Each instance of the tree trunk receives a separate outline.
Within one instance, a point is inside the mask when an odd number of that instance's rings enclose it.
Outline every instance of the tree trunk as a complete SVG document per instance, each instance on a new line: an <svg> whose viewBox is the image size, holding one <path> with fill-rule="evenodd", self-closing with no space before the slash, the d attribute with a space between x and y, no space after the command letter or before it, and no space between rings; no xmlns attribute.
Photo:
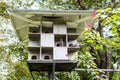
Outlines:
<svg viewBox="0 0 120 80"><path fill-rule="evenodd" d="M109 49L107 47L106 52L106 69L110 69L111 56L111 53ZM110 72L106 72L107 78L109 80L109 76Z"/></svg>
<svg viewBox="0 0 120 80"><path fill-rule="evenodd" d="M97 51L100 57L100 67L98 68L103 69L109 69L110 67L111 54L108 48L106 48L105 52L100 50ZM103 36L104 38L103 32L103 28L101 24L102 20L101 19L98 23L98 27L97 30L102 38ZM104 73L106 74L108 80L109 80L109 72Z"/></svg>
<svg viewBox="0 0 120 80"><path fill-rule="evenodd" d="M84 4L83 5L82 0L77 0L78 3L80 7L84 10L88 10Z"/></svg>

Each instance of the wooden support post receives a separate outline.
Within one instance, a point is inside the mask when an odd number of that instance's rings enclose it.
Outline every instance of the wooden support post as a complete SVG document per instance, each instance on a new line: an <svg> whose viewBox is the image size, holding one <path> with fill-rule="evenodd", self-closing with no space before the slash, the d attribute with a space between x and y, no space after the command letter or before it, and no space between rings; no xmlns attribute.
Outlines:
<svg viewBox="0 0 120 80"><path fill-rule="evenodd" d="M55 70L55 64L54 62L52 68L53 80L54 80L54 76Z"/></svg>
<svg viewBox="0 0 120 80"><path fill-rule="evenodd" d="M48 80L55 80L53 78L53 74L50 70L48 73Z"/></svg>
<svg viewBox="0 0 120 80"><path fill-rule="evenodd" d="M54 80L55 67L55 63L53 63L52 67L52 71L49 71L48 74L48 80Z"/></svg>

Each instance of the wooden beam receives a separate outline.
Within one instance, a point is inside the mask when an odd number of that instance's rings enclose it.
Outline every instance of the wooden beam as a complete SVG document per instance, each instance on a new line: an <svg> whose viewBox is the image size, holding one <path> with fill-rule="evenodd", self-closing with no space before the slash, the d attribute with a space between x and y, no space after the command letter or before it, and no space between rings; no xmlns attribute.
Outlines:
<svg viewBox="0 0 120 80"><path fill-rule="evenodd" d="M86 69L76 68L72 71L92 71L105 72L120 72L120 69Z"/></svg>
<svg viewBox="0 0 120 80"><path fill-rule="evenodd" d="M28 35L26 35L23 39L23 41L27 39L28 37Z"/></svg>
<svg viewBox="0 0 120 80"><path fill-rule="evenodd" d="M21 20L32 24L41 25L40 21L34 21L26 18L25 16L19 15L15 13L11 13L10 15Z"/></svg>
<svg viewBox="0 0 120 80"><path fill-rule="evenodd" d="M93 16L87 15L89 16L82 17L82 19L77 19L79 20L74 21L74 23L80 23L85 22L91 20L92 21L96 18L91 17Z"/></svg>
<svg viewBox="0 0 120 80"><path fill-rule="evenodd" d="M17 30L21 29L25 27L29 27L28 24L26 24L20 27L17 27L16 30Z"/></svg>

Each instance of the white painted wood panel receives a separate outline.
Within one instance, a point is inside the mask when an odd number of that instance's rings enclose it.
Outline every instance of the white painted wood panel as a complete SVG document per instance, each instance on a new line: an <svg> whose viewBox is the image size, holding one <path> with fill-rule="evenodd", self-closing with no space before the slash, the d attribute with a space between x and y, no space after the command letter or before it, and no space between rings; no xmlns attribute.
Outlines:
<svg viewBox="0 0 120 80"><path fill-rule="evenodd" d="M40 42L38 41L29 40L28 46L40 46Z"/></svg>
<svg viewBox="0 0 120 80"><path fill-rule="evenodd" d="M54 47L54 34L41 34L41 46L44 47Z"/></svg>
<svg viewBox="0 0 120 80"><path fill-rule="evenodd" d="M67 51L67 47L54 47L54 51L53 58L55 60L63 60L68 59L67 53L68 55Z"/></svg>
<svg viewBox="0 0 120 80"><path fill-rule="evenodd" d="M54 27L54 33L57 34L66 34L67 32L67 30L66 25L62 24L55 24Z"/></svg>

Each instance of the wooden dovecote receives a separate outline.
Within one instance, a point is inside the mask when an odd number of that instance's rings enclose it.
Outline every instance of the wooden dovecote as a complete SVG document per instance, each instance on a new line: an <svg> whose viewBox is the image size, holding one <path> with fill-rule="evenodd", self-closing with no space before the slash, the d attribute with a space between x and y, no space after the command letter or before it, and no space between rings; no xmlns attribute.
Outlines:
<svg viewBox="0 0 120 80"><path fill-rule="evenodd" d="M36 28L38 27L30 27L29 30L29 39L28 43L29 57L28 55L29 59L27 60L35 60L31 57L36 56L36 60L48 60L50 59L51 60L71 60L73 53L77 53L75 52L77 51L79 47L79 43L76 41L78 40L76 40L79 35L76 31L76 28L68 28L66 24L53 24L53 26L49 27L44 26L40 27ZM35 53L36 51L36 55Z"/></svg>
<svg viewBox="0 0 120 80"><path fill-rule="evenodd" d="M73 56L74 53L75 55L78 49L80 44L76 40L79 35L79 30L78 26L82 27L86 25L88 21L89 24L92 23L91 17L89 16L92 12L92 10L82 10L60 11L56 11L46 10L48 11L40 10L20 10L12 9L8 10L8 11L10 15L13 26L17 33L20 40L26 42L28 42L28 59L27 61L30 71L52 71L50 70L57 71L70 71L75 68L78 62L77 60L72 60ZM77 27L77 31L76 29ZM69 69L68 67L69 65Z"/></svg>

